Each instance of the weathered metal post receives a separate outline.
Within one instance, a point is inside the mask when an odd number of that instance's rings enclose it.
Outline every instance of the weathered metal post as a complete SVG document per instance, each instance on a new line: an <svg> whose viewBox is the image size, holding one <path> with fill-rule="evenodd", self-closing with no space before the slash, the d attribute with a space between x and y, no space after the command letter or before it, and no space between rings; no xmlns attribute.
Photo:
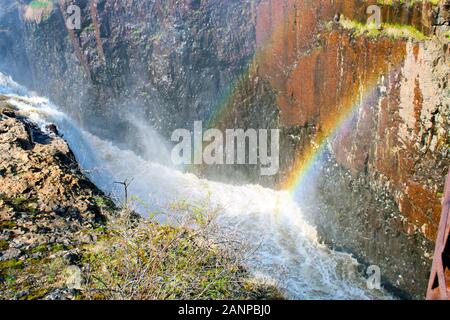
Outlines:
<svg viewBox="0 0 450 320"><path fill-rule="evenodd" d="M428 289L427 294L427 300L450 300L450 241L449 237L450 231L450 168L449 170L444 193L442 213L440 223L437 240L436 241L435 254L432 267Z"/></svg>

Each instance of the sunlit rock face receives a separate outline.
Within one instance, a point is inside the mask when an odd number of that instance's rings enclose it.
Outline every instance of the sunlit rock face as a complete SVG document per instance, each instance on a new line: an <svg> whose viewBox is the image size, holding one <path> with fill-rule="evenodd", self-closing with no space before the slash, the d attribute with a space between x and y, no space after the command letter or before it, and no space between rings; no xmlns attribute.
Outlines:
<svg viewBox="0 0 450 320"><path fill-rule="evenodd" d="M131 115L144 119L167 136L177 127L192 128L194 120L202 120L220 128L282 128L281 173L275 177L260 178L258 169L247 167L208 167L200 170L210 177L279 186L295 171L295 162L325 136L330 138L315 183L308 186L312 194L309 201L311 218L318 226L325 240L333 246L350 250L367 263L380 265L387 283L411 296L422 297L426 286L432 248L440 213L444 176L449 165L449 96L448 89L449 56L448 37L442 36L449 24L448 0L435 7L426 2L412 6L386 5L381 7L383 22L396 26L409 25L425 36L436 36L430 40L380 34L376 36L358 35L342 26L342 17L365 24L367 6L378 1L337 0L183 1L99 1L94 11L88 1L76 0L81 9L82 28L72 34L66 29L63 18L64 2L59 1L50 15L38 23L22 19L23 10L8 20L0 20L4 28L20 28L22 45L0 46L0 53L10 61L23 48L27 54L21 66L7 69L14 76L24 76L19 70L27 70L37 91L52 98L85 126L98 134L124 142L133 135Z"/></svg>
<svg viewBox="0 0 450 320"><path fill-rule="evenodd" d="M292 142L296 150L286 162L287 169L297 156L309 148L308 138L313 141L315 136L325 133L334 133L327 161L318 179L318 192L314 194L325 203L316 207L317 199L312 202L312 216L332 245L350 248L360 255L388 270L384 275L394 284L421 297L426 286L431 243L435 238L440 215L443 184L449 164L449 93L448 88L449 58L448 39L425 41L387 37L372 38L354 35L341 29L337 20L343 16L359 21L366 19L367 3L355 1L325 1L310 3L306 1L285 1L282 7L268 0L261 4L257 21L257 43L259 48L260 74L275 88L281 126L297 130L298 134ZM447 18L448 7L442 2L439 10L426 3L412 8L400 7L384 7L381 14L392 24L409 24L429 35L441 33L440 27ZM353 109L345 118L345 125L337 120L341 114ZM418 276L408 276L404 269L408 269Z"/></svg>
<svg viewBox="0 0 450 320"><path fill-rule="evenodd" d="M334 122L345 109L357 107L345 129L338 132L331 150L338 163L346 168L353 174L379 175L380 183L384 179L399 205L399 210L410 218L411 228L418 228L430 239L434 239L440 212L440 193L448 164L448 120L449 100L447 79L448 71L448 46L445 39L421 42L401 39L356 37L338 28L336 21L329 24L338 13L357 20L362 18L361 8L367 6L360 3L325 1L316 7L306 2L286 1L286 7L274 6L269 0L261 4L259 11L262 16L257 21L257 36L261 51L259 55L260 74L276 89L281 125L285 127L298 127L312 126L317 131L332 131L339 125ZM416 25L423 20L422 30L429 33L433 18L432 9L424 5L421 20L417 15L418 9L410 9L409 20L405 18L407 12L398 11L398 20L392 18L392 22L402 22ZM268 29L277 35L271 38L264 33Z"/></svg>

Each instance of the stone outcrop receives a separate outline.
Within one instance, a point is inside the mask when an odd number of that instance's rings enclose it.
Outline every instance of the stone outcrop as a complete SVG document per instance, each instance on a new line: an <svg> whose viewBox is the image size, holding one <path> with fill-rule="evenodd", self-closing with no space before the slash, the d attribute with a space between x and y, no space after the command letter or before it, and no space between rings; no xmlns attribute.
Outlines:
<svg viewBox="0 0 450 320"><path fill-rule="evenodd" d="M48 134L43 132L34 124L30 122L17 111L8 106L8 102L2 101L0 132L1 165L0 169L1 175L0 191L3 201L3 205L13 204L17 202L21 202L28 207L40 212L54 213L92 223L99 222L101 218L99 207L95 205L94 197L102 195L100 191L87 179L82 175L75 158L64 140L57 135L56 127L54 133ZM4 220L9 220L5 215Z"/></svg>
<svg viewBox="0 0 450 320"><path fill-rule="evenodd" d="M54 292L55 287L49 286L47 276L51 276L53 271L44 269L52 267L51 263L59 258L71 266L79 256L79 247L97 241L96 229L102 227L105 221L105 217L102 212L103 208L99 203L110 203L96 187L82 174L72 153L64 140L58 136L55 127L49 127L50 134L45 133L10 105L7 98L0 95L0 287L2 292L0 298L43 298L44 294L57 295L57 299L74 297L74 292L62 287ZM16 273L11 270L27 270Z"/></svg>

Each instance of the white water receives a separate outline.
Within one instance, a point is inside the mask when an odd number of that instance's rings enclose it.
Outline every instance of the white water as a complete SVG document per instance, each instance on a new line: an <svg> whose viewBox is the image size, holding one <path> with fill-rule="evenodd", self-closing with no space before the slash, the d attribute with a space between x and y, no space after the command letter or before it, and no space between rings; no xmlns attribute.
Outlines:
<svg viewBox="0 0 450 320"><path fill-rule="evenodd" d="M44 130L47 123L55 123L72 149L82 167L96 185L108 194L118 194L122 191L114 182L134 178L130 188L130 193L147 203L152 205L152 209L166 208L176 201L185 200L194 203L208 203L215 208L220 208L218 223L223 233L230 232L230 237L237 237L244 243L257 249L245 262L247 269L255 275L276 282L289 298L296 299L362 299L389 298L386 293L378 291L368 291L364 278L356 272L357 262L349 255L332 251L318 242L316 230L303 219L301 208L291 197L288 192L275 191L257 185L235 186L200 179L194 175L181 172L174 168L160 164L162 159L169 159L169 151L161 146L160 139L152 130L141 123L137 126L138 136L144 137L148 146L158 149L160 163L143 158L131 151L121 149L79 128L76 123L61 112L45 98L30 96L25 89L0 73L0 93L9 94L11 102Z"/></svg>

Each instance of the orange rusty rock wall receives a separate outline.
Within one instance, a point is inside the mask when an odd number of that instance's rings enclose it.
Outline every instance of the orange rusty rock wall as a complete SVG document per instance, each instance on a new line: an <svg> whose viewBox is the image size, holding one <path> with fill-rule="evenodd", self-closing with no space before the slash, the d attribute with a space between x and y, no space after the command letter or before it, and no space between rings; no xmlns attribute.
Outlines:
<svg viewBox="0 0 450 320"><path fill-rule="evenodd" d="M349 169L352 175L365 174L371 176L394 196L401 212L407 219L407 232L419 231L431 240L435 239L440 210L440 193L448 164L448 100L438 101L448 97L445 78L449 63L441 58L448 56L448 46L431 41L419 43L382 37L375 39L355 37L332 19L342 14L351 19L362 21L367 18L366 6L377 1L337 1L265 0L256 9L257 61L259 75L275 89L282 127L314 126L318 132L333 132L335 128L339 128L333 141L333 153L338 163ZM431 33L431 5L427 3L411 8L385 6L382 11L384 21L414 25L426 33ZM355 112L350 112L346 123L337 123L337 118L350 110ZM434 77L433 66L444 74L443 78Z"/></svg>

